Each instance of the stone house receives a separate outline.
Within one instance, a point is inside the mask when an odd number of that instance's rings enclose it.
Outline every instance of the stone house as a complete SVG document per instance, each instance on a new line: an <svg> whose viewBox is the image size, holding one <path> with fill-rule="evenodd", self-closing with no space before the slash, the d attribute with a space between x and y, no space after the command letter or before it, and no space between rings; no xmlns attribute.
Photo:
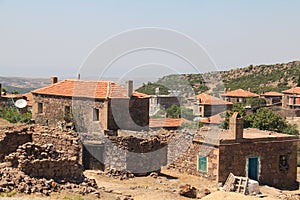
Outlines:
<svg viewBox="0 0 300 200"><path fill-rule="evenodd" d="M181 106L183 98L179 96L169 95L150 95L149 102L150 100L150 108L149 112L150 116L152 116L156 114L158 110L164 110L172 106L173 105Z"/></svg>
<svg viewBox="0 0 300 200"><path fill-rule="evenodd" d="M283 93L282 106L283 108L298 109L300 108L300 87L295 87L290 89L289 89L282 92Z"/></svg>
<svg viewBox="0 0 300 200"><path fill-rule="evenodd" d="M52 77L51 85L32 91L33 99L32 112L32 116L36 123L57 127L62 122L68 123L75 119L76 128L80 131L89 132L96 132L100 130L115 130L119 129L140 130L147 130L149 123L149 98L147 95L133 91L133 82L128 80L125 88L115 82L107 81L89 81L69 79L58 82L56 77Z"/></svg>
<svg viewBox="0 0 300 200"><path fill-rule="evenodd" d="M202 93L196 96L197 101L196 102L197 107L196 108L195 113L194 111L195 116L202 117L209 117L228 110L231 110L232 108L233 103L214 97L208 94Z"/></svg>
<svg viewBox="0 0 300 200"><path fill-rule="evenodd" d="M246 103L247 99L250 98L258 98L259 96L259 95L246 90L240 89L236 89L238 90L228 91L224 94L221 95L224 100L234 103Z"/></svg>
<svg viewBox="0 0 300 200"><path fill-rule="evenodd" d="M296 182L297 174L297 149L298 137L296 136L255 129L243 129L243 119L235 112L230 120L230 130L225 130L213 129L206 131L201 131L195 136L191 146L183 156L173 163L173 167L178 169L179 171L195 175L206 177L213 180L224 183L230 173L239 176L244 176L259 181L260 184L264 184L280 188L289 188Z"/></svg>
<svg viewBox="0 0 300 200"><path fill-rule="evenodd" d="M265 92L267 93L262 93L260 96L260 98L264 98L266 101L266 105L269 106L281 105L283 96L283 94L278 92Z"/></svg>

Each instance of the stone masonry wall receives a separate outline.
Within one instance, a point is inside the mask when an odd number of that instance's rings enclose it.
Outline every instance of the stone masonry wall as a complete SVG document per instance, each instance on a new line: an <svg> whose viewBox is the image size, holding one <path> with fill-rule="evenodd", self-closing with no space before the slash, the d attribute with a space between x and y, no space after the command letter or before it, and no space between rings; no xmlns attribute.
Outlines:
<svg viewBox="0 0 300 200"><path fill-rule="evenodd" d="M169 165L168 167L177 169L179 172L199 176L205 177L211 180L217 180L218 176L219 154L219 150L217 147L211 146L206 145L199 142L193 141L188 150L174 162ZM207 158L207 173L203 173L198 171L197 166L197 160L199 155L205 156L206 154ZM205 153L208 152L208 154Z"/></svg>
<svg viewBox="0 0 300 200"><path fill-rule="evenodd" d="M247 164L247 160L249 156L259 156L259 182L262 184L266 184L272 186L283 188L289 187L294 184L296 180L297 160L297 141L276 141L271 141L251 143L238 143L230 145L220 145L219 172L219 182L224 182L231 171L235 175L242 176L246 176ZM284 155L288 157L288 169L280 170L279 160L281 155Z"/></svg>
<svg viewBox="0 0 300 200"><path fill-rule="evenodd" d="M2 162L3 161L5 156L17 150L18 146L28 142L32 141L32 134L27 134L28 128L29 127L22 127L24 128L14 129L10 128L3 130L2 128L0 131L0 162Z"/></svg>
<svg viewBox="0 0 300 200"><path fill-rule="evenodd" d="M141 99L133 97L129 98L131 99L113 99L109 100L108 119L108 129L113 130L121 129L124 130L137 130L135 131L144 130L148 130L149 128L149 99Z"/></svg>

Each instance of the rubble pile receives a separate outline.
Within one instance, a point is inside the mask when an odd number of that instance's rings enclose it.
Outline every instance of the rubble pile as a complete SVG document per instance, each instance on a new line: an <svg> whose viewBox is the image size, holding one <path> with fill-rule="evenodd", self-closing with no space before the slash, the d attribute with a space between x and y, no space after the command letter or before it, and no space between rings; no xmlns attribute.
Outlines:
<svg viewBox="0 0 300 200"><path fill-rule="evenodd" d="M78 134L72 131L55 129L38 125L18 125L20 126L9 127L0 130L0 159L0 192L9 192L14 191L27 194L38 193L45 195L49 195L53 192L68 191L72 193L77 193L82 195L89 194L93 194L97 197L100 197L99 189L94 179L89 179L84 176L80 158L81 150Z"/></svg>
<svg viewBox="0 0 300 200"><path fill-rule="evenodd" d="M84 195L89 194L94 194L96 198L100 196L97 185L93 179L84 178L84 179L80 184L76 184L63 181L57 182L52 179L38 178L31 177L27 175L23 172L15 168L7 167L0 169L0 192L8 192L15 191L19 193L32 194L32 193L41 194L48 196L53 192L59 192L63 190L73 193Z"/></svg>
<svg viewBox="0 0 300 200"><path fill-rule="evenodd" d="M107 168L106 168L102 174L104 174L106 176L110 177L119 178L121 180L126 180L132 178L134 178L134 174L124 170L125 171L119 171L115 169Z"/></svg>

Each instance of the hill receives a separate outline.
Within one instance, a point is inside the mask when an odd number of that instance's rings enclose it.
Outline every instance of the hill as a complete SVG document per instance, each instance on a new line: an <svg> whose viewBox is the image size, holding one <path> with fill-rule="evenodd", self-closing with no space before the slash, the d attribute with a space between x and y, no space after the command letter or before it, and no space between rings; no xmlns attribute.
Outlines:
<svg viewBox="0 0 300 200"><path fill-rule="evenodd" d="M0 83L2 84L2 88L4 88L9 92L11 93L13 91L18 91L18 93L26 93L32 90L49 85L50 81L49 79L43 78L31 78L13 77L0 77Z"/></svg>
<svg viewBox="0 0 300 200"><path fill-rule="evenodd" d="M186 84L190 84L196 94L202 91L216 92L217 93L225 90L224 88L234 90L240 88L247 90L250 89L251 91L259 94L263 92L274 91L282 92L282 91L296 86L300 75L300 61L294 61L292 62L279 64L267 65L260 65L254 66L252 65L241 68L224 71L220 71L210 72L202 74L194 74L172 75L165 76L159 79L155 84L160 84L166 86L171 90L178 89L187 93L189 92L185 90ZM147 83L137 90L149 94L154 94L152 90L150 91L146 91ZM188 96L187 94L183 96Z"/></svg>

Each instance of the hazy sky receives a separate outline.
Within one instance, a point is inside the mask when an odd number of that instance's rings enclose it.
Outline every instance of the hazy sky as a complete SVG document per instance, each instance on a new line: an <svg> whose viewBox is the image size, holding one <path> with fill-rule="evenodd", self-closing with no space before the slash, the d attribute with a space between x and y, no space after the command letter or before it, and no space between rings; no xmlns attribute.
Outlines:
<svg viewBox="0 0 300 200"><path fill-rule="evenodd" d="M175 30L185 34L199 42L220 70L242 67L251 64L258 64L281 63L299 59L300 51L300 0L226 0L222 1L204 0L172 0L166 1L153 0L149 1L133 0L122 1L106 0L84 0L80 1L72 0L0 0L0 76L12 76L47 77L54 75L61 77L74 77L91 50L106 39L123 31L143 27L161 27ZM126 66L126 58L123 63L118 64Z"/></svg>

